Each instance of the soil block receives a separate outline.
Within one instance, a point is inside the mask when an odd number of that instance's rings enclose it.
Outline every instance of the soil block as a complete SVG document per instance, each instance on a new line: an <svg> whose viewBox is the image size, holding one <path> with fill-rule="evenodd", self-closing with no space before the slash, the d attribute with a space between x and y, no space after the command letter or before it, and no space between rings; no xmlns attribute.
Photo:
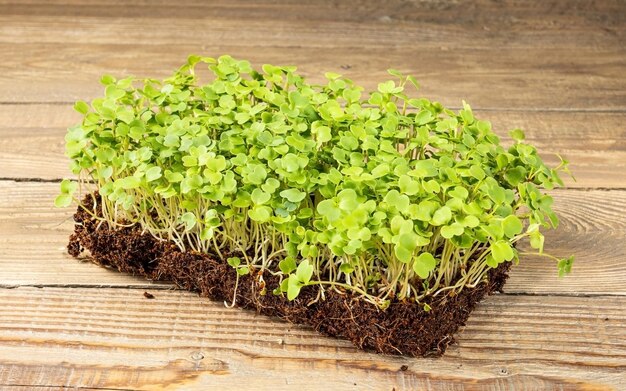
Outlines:
<svg viewBox="0 0 626 391"><path fill-rule="evenodd" d="M237 286L236 306L255 310L261 314L280 318L291 323L307 325L324 334L335 337L348 339L359 348L387 354L398 354L414 356L441 355L454 340L453 335L465 322L476 305L488 294L501 290L506 280L510 262L506 262L489 272L488 281L473 288L465 288L456 296L444 295L425 302L431 306L431 311L425 311L422 305L407 301L393 301L384 311L352 294L342 293L329 289L325 293L325 299L311 303L317 295L319 287L305 287L294 301L288 301L286 297L274 295L272 291L278 284L278 278L269 273L240 276ZM80 206L74 217L76 224L68 245L68 252L76 257L88 249L92 261L100 265L135 275L140 275L154 281L169 281L184 289L196 292L211 299L231 303L235 292L236 271L224 261L203 253L181 251L172 243L156 239L148 233L142 233L139 227L109 229L106 223L101 224ZM82 204L93 211L93 198L87 195Z"/></svg>

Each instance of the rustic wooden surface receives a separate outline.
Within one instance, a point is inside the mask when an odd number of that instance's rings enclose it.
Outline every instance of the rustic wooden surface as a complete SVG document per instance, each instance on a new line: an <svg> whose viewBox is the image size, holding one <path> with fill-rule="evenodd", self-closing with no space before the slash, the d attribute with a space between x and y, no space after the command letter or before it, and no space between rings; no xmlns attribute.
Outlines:
<svg viewBox="0 0 626 391"><path fill-rule="evenodd" d="M15 1L0 0L0 305L0 390L113 389L204 389L530 390L626 390L626 1L592 1L363 1L204 1L198 0L124 2L91 0ZM192 53L217 56L224 53L250 59L256 66L266 62L296 65L314 81L325 71L337 71L372 89L390 67L414 74L422 83L421 94L456 108L468 100L480 117L491 120L506 142L506 129L521 127L550 163L558 152L570 160L578 181L566 180L566 188L553 192L562 225L547 235L548 249L558 255L576 254L577 260L572 276L558 280L553 263L538 258L526 257L512 272L505 293L487 298L478 308L444 358L432 359L388 357L357 351L349 343L319 336L313 331L224 306L172 288L114 272L69 257L63 249L72 227L71 211L52 208L58 179L69 175L63 152L64 129L79 119L70 107L75 99L90 100L103 92L97 81L102 74L162 77ZM145 290L155 295L151 301L143 296Z"/></svg>

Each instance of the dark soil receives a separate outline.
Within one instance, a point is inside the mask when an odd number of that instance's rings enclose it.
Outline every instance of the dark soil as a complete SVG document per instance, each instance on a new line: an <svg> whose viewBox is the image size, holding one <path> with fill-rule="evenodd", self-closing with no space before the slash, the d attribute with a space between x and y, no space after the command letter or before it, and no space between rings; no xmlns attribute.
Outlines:
<svg viewBox="0 0 626 391"><path fill-rule="evenodd" d="M350 294L342 294L332 290L326 290L326 299L309 304L316 297L318 288L310 287L303 289L297 299L289 301L283 296L276 296L271 292L278 284L278 278L268 273L263 274L264 283L260 281L260 275L248 275L240 277L237 290L236 306L255 310L260 314L278 317L292 323L309 325L321 333L350 340L359 348L389 354L401 354L415 356L441 355L454 340L453 335L465 322L476 305L487 294L500 291L508 276L510 263L506 262L490 272L488 282L471 289L465 289L455 296L438 297L429 305L433 308L427 312L415 302L394 302L384 311ZM171 281L183 288L215 300L232 302L236 278L236 271L225 262L202 253L182 252L172 243L157 240L149 234L142 234L139 228L134 227L111 230L104 223L100 226L80 206L74 217L76 224L68 246L68 252L76 257L85 249L89 251L93 262L124 272L144 276L151 280ZM93 203L93 197L88 195L83 202L91 211Z"/></svg>

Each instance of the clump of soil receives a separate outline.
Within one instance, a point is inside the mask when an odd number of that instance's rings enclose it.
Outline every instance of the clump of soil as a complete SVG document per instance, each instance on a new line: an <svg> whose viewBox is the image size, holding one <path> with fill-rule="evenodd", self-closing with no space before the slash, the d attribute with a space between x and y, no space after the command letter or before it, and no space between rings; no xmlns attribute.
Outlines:
<svg viewBox="0 0 626 391"><path fill-rule="evenodd" d="M321 333L350 340L359 348L389 354L400 354L416 356L441 355L454 340L453 335L465 322L476 305L486 295L501 290L508 276L509 263L505 263L490 271L488 281L474 288L465 289L455 296L437 297L428 304L433 308L429 312L415 302L394 302L384 311L354 295L340 293L330 289L325 292L325 299L310 304L316 297L318 288L305 287L295 301L288 301L286 297L273 295L272 291L278 284L278 278L269 273L241 276L237 287L236 305L242 308L253 309L264 315L278 317L292 323L309 325ZM68 246L68 252L76 257L85 249L89 251L92 259L95 263L123 272L144 276L151 280L170 281L183 288L215 300L231 302L235 293L236 271L225 262L202 253L182 252L172 243L161 241L135 227L112 229L94 219L80 206L74 217L76 224ZM93 211L93 196L87 196L82 204Z"/></svg>

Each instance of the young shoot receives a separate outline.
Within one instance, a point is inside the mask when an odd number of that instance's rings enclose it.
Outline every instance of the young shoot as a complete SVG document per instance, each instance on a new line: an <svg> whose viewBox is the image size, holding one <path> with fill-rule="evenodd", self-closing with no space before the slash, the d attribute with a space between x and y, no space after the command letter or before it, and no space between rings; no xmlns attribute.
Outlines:
<svg viewBox="0 0 626 391"><path fill-rule="evenodd" d="M427 99L411 97L409 91L419 86L413 77L390 71L395 80L384 81L371 93L338 74L327 73L325 85L310 84L291 66L265 65L258 71L247 62L224 56L217 59L194 56L166 80L103 77L104 96L74 105L84 120L67 131L66 152L79 182L64 180L54 204L63 208L80 199L76 192L94 195L98 209L88 210L110 229L135 225L159 239L173 242L183 251L203 252L224 260L237 271L237 277L249 274L258 279L266 272L280 276L281 284L268 290L294 301L305 287L318 288L321 300L327 289L354 294L385 309L393 299L423 302L426 297L455 293L486 281L489 271L506 262L519 262L518 241L526 239L532 248L555 263L561 275L569 272L574 258L558 259L543 253L543 229L556 227L559 221L552 209L552 198L542 190L562 185L558 172L568 170L564 159L557 168L547 167L519 128L509 132L514 144L504 147L487 121L477 119L467 103L457 113ZM202 85L193 71L198 66L208 66L216 78Z"/></svg>

